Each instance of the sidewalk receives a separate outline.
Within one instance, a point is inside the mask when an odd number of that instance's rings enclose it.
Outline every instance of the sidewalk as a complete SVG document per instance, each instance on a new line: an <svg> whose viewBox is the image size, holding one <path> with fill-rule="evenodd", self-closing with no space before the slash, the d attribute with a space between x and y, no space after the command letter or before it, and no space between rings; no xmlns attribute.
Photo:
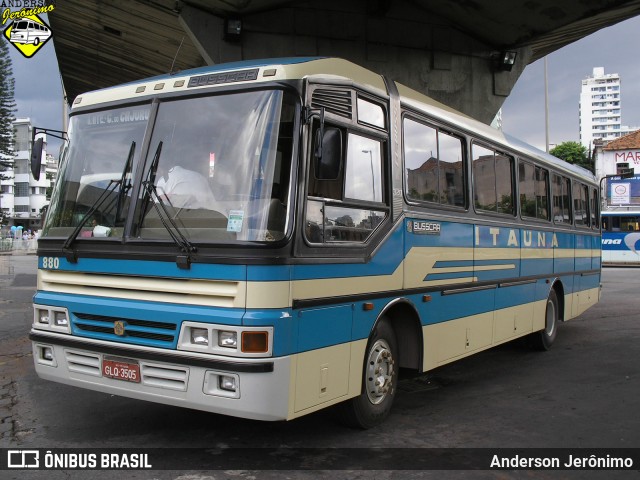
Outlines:
<svg viewBox="0 0 640 480"><path fill-rule="evenodd" d="M0 255L35 255L37 250L37 239L24 240L20 239L5 238L0 240Z"/></svg>

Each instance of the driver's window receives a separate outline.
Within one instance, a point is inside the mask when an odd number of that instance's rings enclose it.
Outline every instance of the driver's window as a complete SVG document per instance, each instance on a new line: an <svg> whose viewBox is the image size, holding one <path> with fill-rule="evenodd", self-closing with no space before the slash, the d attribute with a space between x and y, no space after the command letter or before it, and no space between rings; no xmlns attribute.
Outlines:
<svg viewBox="0 0 640 480"><path fill-rule="evenodd" d="M315 162L320 161L312 154L311 165L309 169L309 175L307 209L305 225L305 235L308 242L312 244L343 243L365 243L376 228L387 217L388 210L383 202L386 196L384 189L384 141L339 129L344 147L340 159L341 167L337 179L316 179Z"/></svg>
<svg viewBox="0 0 640 480"><path fill-rule="evenodd" d="M346 170L345 195L346 198L370 201L375 202L381 202L383 198L382 185L382 166L381 145L380 141L354 134L349 134L348 139Z"/></svg>

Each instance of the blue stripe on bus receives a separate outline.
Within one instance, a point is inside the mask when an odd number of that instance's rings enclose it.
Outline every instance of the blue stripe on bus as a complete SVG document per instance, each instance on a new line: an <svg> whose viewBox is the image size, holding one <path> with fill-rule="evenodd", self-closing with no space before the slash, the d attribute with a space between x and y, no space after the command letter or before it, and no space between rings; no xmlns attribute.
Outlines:
<svg viewBox="0 0 640 480"><path fill-rule="evenodd" d="M244 309L201 306L102 297L38 291L34 297L34 303L68 308L71 319L72 332L75 336L154 347L176 349L181 323L187 321L210 323L241 326ZM141 336L119 336L114 333L114 322L118 320L131 320L132 330L142 332ZM154 338L162 333L173 336L171 340L161 340ZM146 322L146 325L136 325L137 322Z"/></svg>
<svg viewBox="0 0 640 480"><path fill-rule="evenodd" d="M365 263L345 263L302 265L295 265L292 270L292 280L304 280L366 276L391 275L403 261L403 252L399 247L402 243L403 228L401 223L394 231L369 262Z"/></svg>
<svg viewBox="0 0 640 480"><path fill-rule="evenodd" d="M523 259L521 262L521 268L520 275L524 277L530 276L543 275L549 275L554 273L554 262L553 258L546 258L542 259Z"/></svg>
<svg viewBox="0 0 640 480"><path fill-rule="evenodd" d="M161 348L176 348L181 323L185 321L252 326L274 326L273 356L282 356L368 338L374 323L384 308L397 297L393 296L372 300L375 309L368 311L358 308L358 303L345 303L331 306L312 308L296 311L289 309L235 309L88 296L38 291L34 298L34 303L68 308L71 315L73 335L81 337ZM423 326L481 314L518 305L546 299L550 287L543 278L536 282L523 285L501 286L495 289L466 292L444 295L440 292L433 292L429 303L422 302L422 293L407 296L419 312ZM151 323L137 327L141 332L151 334L165 333L155 325L162 322L175 325L175 329L166 333L175 335L173 341L169 343L151 338L120 337L111 332L82 330L81 326L113 327L104 320L129 319ZM566 275L561 278L566 294L574 293L574 285L579 287L576 291L598 288L600 280L599 275Z"/></svg>

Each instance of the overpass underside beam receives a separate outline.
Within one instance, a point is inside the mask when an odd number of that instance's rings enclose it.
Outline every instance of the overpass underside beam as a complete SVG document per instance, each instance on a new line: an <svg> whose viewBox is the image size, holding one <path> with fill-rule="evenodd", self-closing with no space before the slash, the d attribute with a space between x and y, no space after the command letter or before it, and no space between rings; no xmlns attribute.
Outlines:
<svg viewBox="0 0 640 480"><path fill-rule="evenodd" d="M364 0L349 2L329 0L322 2L293 2L274 10L226 18L243 22L241 32L235 39L225 33L225 19L186 5L180 10L180 22L207 63L213 64L246 59L297 56L335 56L347 59L402 83L485 123L490 124L532 55L529 48L518 48L515 62L510 71L502 70L496 58L502 53L500 49L486 44L463 33L447 19L437 17L407 1L389 2L368 2Z"/></svg>

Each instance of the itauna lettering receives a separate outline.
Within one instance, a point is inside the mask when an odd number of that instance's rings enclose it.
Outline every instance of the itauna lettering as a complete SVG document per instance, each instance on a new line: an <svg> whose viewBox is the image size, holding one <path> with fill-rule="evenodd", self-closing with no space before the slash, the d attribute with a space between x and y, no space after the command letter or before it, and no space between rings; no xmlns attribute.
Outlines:
<svg viewBox="0 0 640 480"><path fill-rule="evenodd" d="M506 247L531 247L536 248L559 247L556 233L546 232L538 232L527 230L522 230L522 239L519 235L520 230L516 229L503 229L496 227L490 227L484 231L488 231L490 240L493 246L504 245L506 240ZM475 226L475 245L479 246L481 243L481 234L480 227Z"/></svg>

